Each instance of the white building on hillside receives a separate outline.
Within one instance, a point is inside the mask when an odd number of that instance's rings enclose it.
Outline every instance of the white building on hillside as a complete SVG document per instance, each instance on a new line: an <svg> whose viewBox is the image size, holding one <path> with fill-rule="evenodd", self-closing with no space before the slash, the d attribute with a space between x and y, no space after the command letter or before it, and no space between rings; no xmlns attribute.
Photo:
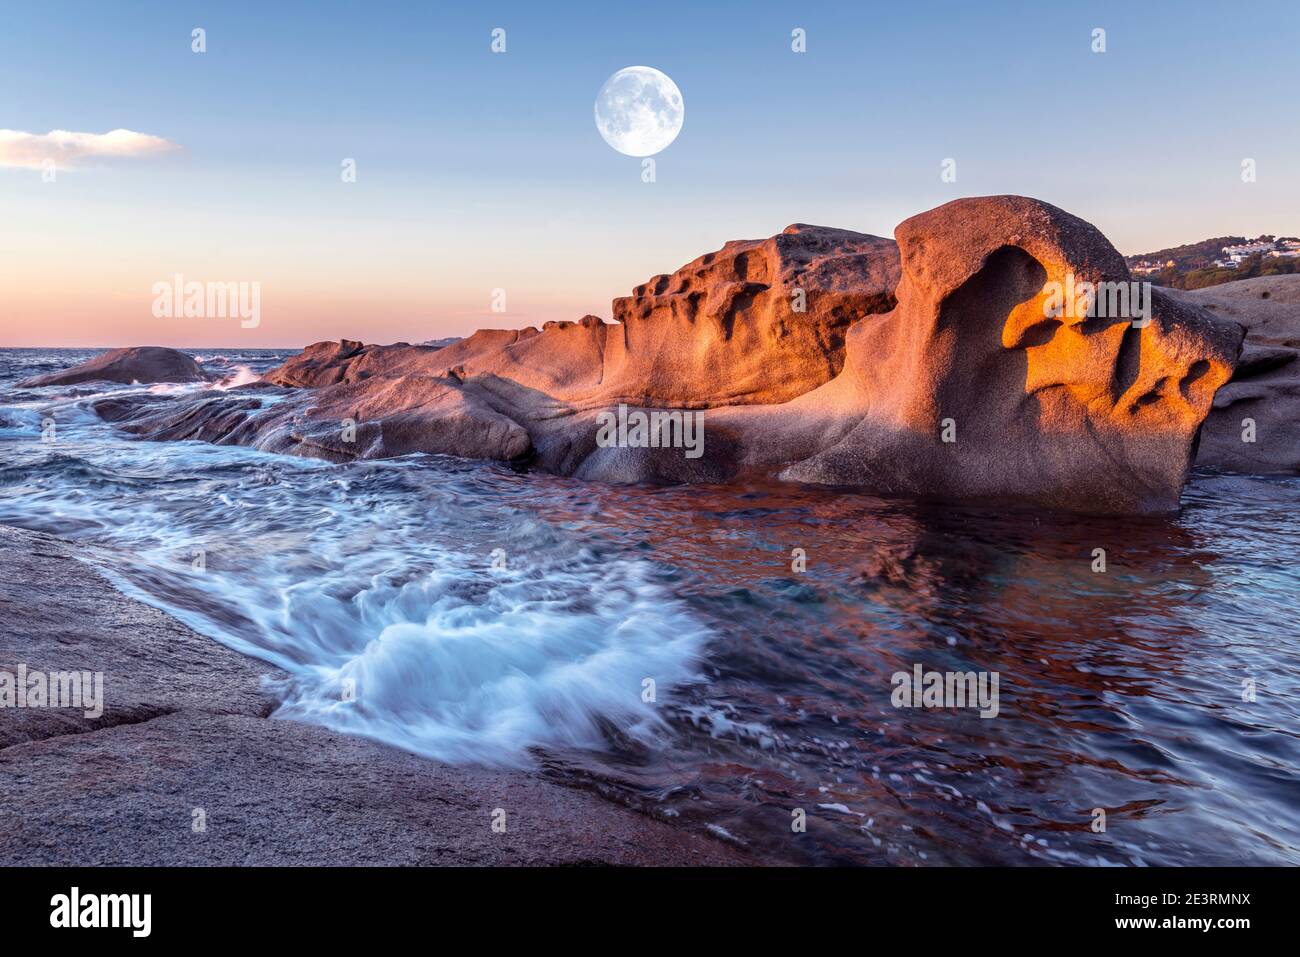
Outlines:
<svg viewBox="0 0 1300 957"><path fill-rule="evenodd" d="M1250 256L1267 253L1274 248L1274 243L1270 241L1255 242L1225 246L1222 250L1226 258L1238 264Z"/></svg>

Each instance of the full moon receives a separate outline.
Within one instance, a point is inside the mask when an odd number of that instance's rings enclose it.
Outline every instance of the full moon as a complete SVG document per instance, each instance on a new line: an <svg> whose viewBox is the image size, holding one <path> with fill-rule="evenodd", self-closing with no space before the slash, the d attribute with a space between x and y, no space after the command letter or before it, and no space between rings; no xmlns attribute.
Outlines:
<svg viewBox="0 0 1300 957"><path fill-rule="evenodd" d="M670 145L680 133L684 119L684 103L680 90L670 77L656 69L644 66L631 66L617 71L604 84L597 95L594 110L597 129L609 146L626 155L642 157L654 155Z"/></svg>

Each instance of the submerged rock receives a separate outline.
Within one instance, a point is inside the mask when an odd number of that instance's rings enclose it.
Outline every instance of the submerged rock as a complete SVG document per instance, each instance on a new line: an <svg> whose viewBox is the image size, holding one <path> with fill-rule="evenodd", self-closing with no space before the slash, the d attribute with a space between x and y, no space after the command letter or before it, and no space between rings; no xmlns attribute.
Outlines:
<svg viewBox="0 0 1300 957"><path fill-rule="evenodd" d="M28 379L17 384L22 388L72 384L90 381L107 381L125 384L140 383L183 383L207 381L211 378L194 358L177 350L163 347L139 346L111 350L85 362L61 371Z"/></svg>
<svg viewBox="0 0 1300 957"><path fill-rule="evenodd" d="M520 330L483 330L449 345L317 343L271 372L258 389L290 390L267 403L248 388L161 405L144 399L133 409L106 402L101 412L152 438L203 438L337 460L432 452L506 460L528 458L540 468L587 479L615 481L725 481L751 469L797 481L948 499L1018 502L1095 512L1126 513L1175 509L1202 423L1237 360L1243 331L1189 302L1154 290L1139 313L1088 314L1059 292L1102 282L1129 290L1130 276L1123 259L1093 226L1048 204L1017 196L960 199L902 223L894 241L838 229L796 225L769 239L733 242L615 300L613 325L594 317ZM684 449L673 427L613 444L599 440L609 415L629 409L704 416L701 448Z"/></svg>

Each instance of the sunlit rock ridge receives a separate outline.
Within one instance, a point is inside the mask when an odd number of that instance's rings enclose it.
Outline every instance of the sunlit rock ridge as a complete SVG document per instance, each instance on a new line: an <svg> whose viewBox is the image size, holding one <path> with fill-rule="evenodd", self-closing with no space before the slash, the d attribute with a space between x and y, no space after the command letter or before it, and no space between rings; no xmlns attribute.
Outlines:
<svg viewBox="0 0 1300 957"><path fill-rule="evenodd" d="M1095 227L1047 203L1012 195L957 200L902 222L893 240L832 228L797 224L768 239L730 242L614 301L612 324L593 316L521 330L483 330L450 345L369 345L353 341L315 343L251 386L174 398L130 396L99 401L97 412L151 439L201 439L340 461L422 452L525 462L552 472L600 481L726 482L759 472L794 481L956 501L1009 502L1101 513L1145 513L1176 509L1214 393L1234 374L1244 330L1190 302L1147 287L1143 318L1060 309L1059 289L1132 282L1125 261ZM602 424L617 409L703 411L703 452L691 458L679 447L645 448L599 442Z"/></svg>

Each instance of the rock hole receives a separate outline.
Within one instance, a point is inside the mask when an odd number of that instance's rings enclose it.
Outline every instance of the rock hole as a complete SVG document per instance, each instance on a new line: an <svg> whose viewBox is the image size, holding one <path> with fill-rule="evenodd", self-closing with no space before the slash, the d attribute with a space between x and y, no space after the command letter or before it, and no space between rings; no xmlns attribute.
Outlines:
<svg viewBox="0 0 1300 957"><path fill-rule="evenodd" d="M1180 391L1185 398L1190 398L1190 386L1206 374L1210 368L1210 363L1206 360L1202 359L1195 362L1190 366L1187 372L1180 381L1179 385Z"/></svg>
<svg viewBox="0 0 1300 957"><path fill-rule="evenodd" d="M1059 319L1046 319L1030 326L1024 330L1017 345L1021 347L1032 347L1045 345L1052 340L1057 331L1063 324Z"/></svg>
<svg viewBox="0 0 1300 957"><path fill-rule="evenodd" d="M1140 331L1130 326L1125 330L1117 355L1112 383L1112 401L1117 403L1120 399L1136 381L1140 371L1141 353Z"/></svg>

